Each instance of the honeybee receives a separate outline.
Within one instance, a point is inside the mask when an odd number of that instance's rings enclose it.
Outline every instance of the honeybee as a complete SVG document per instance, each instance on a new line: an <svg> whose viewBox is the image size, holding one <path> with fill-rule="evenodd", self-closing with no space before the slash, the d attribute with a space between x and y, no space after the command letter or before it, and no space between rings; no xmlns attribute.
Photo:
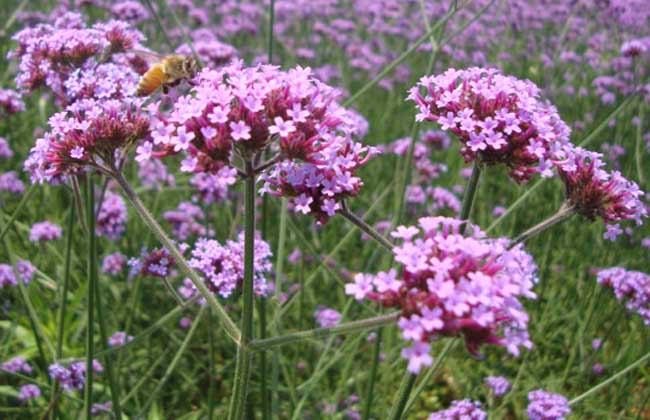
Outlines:
<svg viewBox="0 0 650 420"><path fill-rule="evenodd" d="M142 76L138 84L136 92L136 96L147 96L151 94L160 87L162 87L163 93L167 93L169 87L177 86L181 81L193 78L197 71L197 65L196 61L193 57L177 54L172 54L163 56L153 53L137 51L131 51L137 54L151 56L157 59Z"/></svg>

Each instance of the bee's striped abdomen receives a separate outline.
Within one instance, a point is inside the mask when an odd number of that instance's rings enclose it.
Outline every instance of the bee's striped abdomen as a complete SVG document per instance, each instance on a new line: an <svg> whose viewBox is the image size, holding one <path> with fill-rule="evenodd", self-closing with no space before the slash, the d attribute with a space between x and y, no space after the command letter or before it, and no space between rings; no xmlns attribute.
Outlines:
<svg viewBox="0 0 650 420"><path fill-rule="evenodd" d="M165 74L162 63L157 63L152 65L148 71L142 76L139 82L136 92L137 96L148 96L163 84Z"/></svg>

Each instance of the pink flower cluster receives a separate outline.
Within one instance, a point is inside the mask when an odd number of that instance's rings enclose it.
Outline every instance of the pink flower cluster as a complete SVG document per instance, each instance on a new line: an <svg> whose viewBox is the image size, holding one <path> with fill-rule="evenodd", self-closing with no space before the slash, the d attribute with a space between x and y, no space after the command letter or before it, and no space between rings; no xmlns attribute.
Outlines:
<svg viewBox="0 0 650 420"><path fill-rule="evenodd" d="M152 134L152 141L139 147L136 159L140 160L182 153L186 155L181 165L181 171L199 173L215 173L231 163L233 152L247 160L255 159L262 150L269 148L279 163L261 176L265 182L263 192L290 198L295 210L312 214L320 221L324 221L340 208L339 201L345 197L356 195L362 185L360 178L354 176L355 169L365 165L376 150L353 141L354 135L364 130L359 124L359 116L344 109L336 102L338 91L314 79L310 69L295 68L286 72L272 66L243 67L240 61L230 65L219 70L205 69L197 77L193 94L179 98L169 116L160 114Z"/></svg>
<svg viewBox="0 0 650 420"><path fill-rule="evenodd" d="M171 273L171 269L175 266L176 262L170 254L165 248L160 248L147 251L146 249L142 250L140 258L132 258L127 262L130 267L130 277L137 275L148 276L163 278L168 277ZM185 249L185 247L181 247L181 249Z"/></svg>
<svg viewBox="0 0 650 420"><path fill-rule="evenodd" d="M598 271L597 278L598 283L612 289L618 300L625 300L626 308L630 311L636 313L642 317L645 324L650 326L650 275L641 272L633 271L629 271L619 267L613 267Z"/></svg>
<svg viewBox="0 0 650 420"><path fill-rule="evenodd" d="M578 213L591 220L600 217L609 227L604 237L614 240L618 234L622 232L617 223L626 220L634 220L638 226L643 223L643 218L647 216L647 210L641 199L644 194L635 182L625 179L619 171L608 172L603 169L605 164L602 159L602 154L578 147L567 150L567 157L555 163L560 177L564 181L567 201Z"/></svg>
<svg viewBox="0 0 650 420"><path fill-rule="evenodd" d="M91 69L97 65L97 60L105 61L112 55L118 53L122 54L128 50L139 47L144 35L124 22L116 21L96 24L88 28L78 13L67 13L58 18L53 24L42 24L21 30L12 38L18 46L10 52L9 57L20 59L19 69L15 84L27 92L46 86L51 89L61 104L69 103L65 83L76 69ZM111 89L106 81L98 81L106 88ZM80 81L72 83L78 89ZM84 84L88 84L87 76L81 76L86 78ZM123 73L129 70L121 69Z"/></svg>
<svg viewBox="0 0 650 420"><path fill-rule="evenodd" d="M548 392L541 390L531 391L528 395L529 403L527 409L527 415L530 420L564 420L571 412L567 398L562 395Z"/></svg>
<svg viewBox="0 0 650 420"><path fill-rule="evenodd" d="M541 99L539 88L531 82L500 74L497 70L473 67L463 70L450 69L440 75L423 77L416 86L411 89L408 99L415 102L419 110L416 121L433 121L439 124L442 130L448 130L455 134L463 145L461 152L467 162L476 160L488 164L504 164L510 168L510 175L516 182L526 182L535 173L550 177L551 162L569 143L570 129L561 119L555 107Z"/></svg>
<svg viewBox="0 0 650 420"><path fill-rule="evenodd" d="M237 182L237 176L236 169L226 166L213 173L197 173L190 179L189 183L197 190L198 195L193 198L202 202L207 205L224 201L228 196L229 187Z"/></svg>
<svg viewBox="0 0 650 420"><path fill-rule="evenodd" d="M428 420L487 420L487 414L481 407L481 403L467 399L461 400L453 401L450 408L433 413L428 418Z"/></svg>
<svg viewBox="0 0 650 420"><path fill-rule="evenodd" d="M120 274L126 265L127 261L125 256L119 252L115 252L104 257L102 264L102 272L114 276Z"/></svg>
<svg viewBox="0 0 650 420"><path fill-rule="evenodd" d="M61 238L62 234L62 230L61 227L48 221L44 221L33 224L30 230L29 239L32 242L43 242L56 240Z"/></svg>
<svg viewBox="0 0 650 420"><path fill-rule="evenodd" d="M122 236L126 229L126 225L128 217L127 208L123 198L118 194L108 191L105 195L98 213L97 213L95 233L99 236L103 236L111 240L117 240Z"/></svg>
<svg viewBox="0 0 650 420"><path fill-rule="evenodd" d="M25 105L21 98L20 94L13 90L9 89L4 89L0 88L0 108L4 115L9 115L24 111L25 109Z"/></svg>
<svg viewBox="0 0 650 420"><path fill-rule="evenodd" d="M323 328L330 328L338 325L342 317L342 314L334 309L321 307L314 312L314 316L319 326Z"/></svg>
<svg viewBox="0 0 650 420"><path fill-rule="evenodd" d="M219 40L212 31L204 29L200 29L192 33L193 42L192 47L203 63L206 67L215 68L222 66L231 62L237 55L237 50L232 46ZM189 56L193 56L193 51L188 44L184 43L176 49L176 53L183 54Z"/></svg>
<svg viewBox="0 0 650 420"><path fill-rule="evenodd" d="M211 236L215 233L211 230L208 230L201 222L205 222L205 212L198 206L189 202L181 202L176 210L166 211L163 215L164 220L173 226L172 231L176 239L184 241L193 236Z"/></svg>
<svg viewBox="0 0 650 420"><path fill-rule="evenodd" d="M229 297L243 282L244 268L244 235L242 231L236 241L229 240L223 245L217 241L203 238L198 240L191 252L190 266L202 276L209 290L225 298ZM267 285L265 276L270 273L272 266L270 260L272 255L269 244L258 235L255 241L254 264L254 288L256 295L265 296L267 292ZM187 299L191 298L198 293L194 285L189 279L185 279L179 290L180 294Z"/></svg>
<svg viewBox="0 0 650 420"><path fill-rule="evenodd" d="M61 385L65 391L71 392L75 390L82 390L84 387L86 379L86 361L79 361L77 362L72 362L66 367L58 363L50 365L48 369L50 377ZM103 367L97 360L93 360L93 370L95 373L99 373L103 372Z"/></svg>
<svg viewBox="0 0 650 420"><path fill-rule="evenodd" d="M134 338L133 336L129 335L122 331L116 331L108 340L108 345L113 348L122 346L127 343L132 341Z"/></svg>
<svg viewBox="0 0 650 420"><path fill-rule="evenodd" d="M67 102L71 103L80 99L118 99L134 97L140 76L136 71L127 65L110 63L104 63L88 68L78 69L71 73L64 83Z"/></svg>
<svg viewBox="0 0 650 420"><path fill-rule="evenodd" d="M65 111L54 114L49 120L50 131L37 140L24 164L25 170L31 174L32 182L57 182L66 176L81 173L90 166L110 175L123 161L128 150L140 140L149 135L149 119L142 115L136 102L124 100L112 100L100 101L87 99L78 101L67 107Z"/></svg>
<svg viewBox="0 0 650 420"><path fill-rule="evenodd" d="M405 340L412 342L412 346L402 350L402 356L409 361L408 370L416 374L424 366L432 364L428 341L444 336L463 336L469 353L477 355L482 344L505 346L513 355L519 355L519 347L533 348L527 332L528 317L519 298L535 299L532 287L537 282L536 267L531 256L520 245L508 250L508 239L490 239L475 225L466 226L469 233L462 235L459 230L463 221L444 217L425 217L419 219L418 226L400 226L390 235L404 242L394 247L395 261L403 265L403 273L399 278L395 269L374 275L359 273L354 278L354 282L346 285L346 293L360 300L366 298L378 301L387 307L397 307L403 312L398 324Z"/></svg>

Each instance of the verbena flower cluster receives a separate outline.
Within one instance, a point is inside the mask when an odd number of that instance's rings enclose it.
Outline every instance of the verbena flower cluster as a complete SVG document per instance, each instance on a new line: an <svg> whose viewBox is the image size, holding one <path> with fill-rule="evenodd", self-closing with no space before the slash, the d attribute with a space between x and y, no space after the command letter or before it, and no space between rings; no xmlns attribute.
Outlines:
<svg viewBox="0 0 650 420"><path fill-rule="evenodd" d="M466 399L463 400L453 401L451 407L447 409L433 413L428 418L428 420L487 420L487 414L481 407L481 403Z"/></svg>
<svg viewBox="0 0 650 420"><path fill-rule="evenodd" d="M127 343L132 341L134 338L133 336L129 335L122 331L116 331L108 340L108 345L113 348L122 346Z"/></svg>
<svg viewBox="0 0 650 420"><path fill-rule="evenodd" d="M319 326L325 328L330 328L338 325L342 317L341 313L331 308L319 308L314 312L314 316Z"/></svg>
<svg viewBox="0 0 650 420"><path fill-rule="evenodd" d="M130 268L129 277L132 277L136 275L157 277L160 278L166 278L172 274L172 268L177 264L169 252L164 248L158 248L150 251L143 249L141 252L140 258L133 258L129 259L128 264ZM181 249L185 250L186 246L182 246Z"/></svg>
<svg viewBox="0 0 650 420"><path fill-rule="evenodd" d="M13 90L0 88L0 110L2 110L1 115L9 115L24 111L25 109L25 105L20 94Z"/></svg>
<svg viewBox="0 0 650 420"><path fill-rule="evenodd" d="M119 252L116 252L105 256L102 262L102 272L110 275L115 276L121 273L124 269L127 263L127 259L124 255Z"/></svg>
<svg viewBox="0 0 650 420"><path fill-rule="evenodd" d="M203 238L198 239L191 252L190 266L201 274L208 289L214 293L226 298L230 296L243 282L244 270L244 233L240 232L236 241L229 240L223 245L217 241ZM266 281L266 277L272 269L270 258L272 254L269 244L258 235L255 240L254 261L254 290L257 295L266 296L268 288ZM179 289L180 294L188 300L199 292L189 279L185 279L183 285Z"/></svg>
<svg viewBox="0 0 650 420"><path fill-rule="evenodd" d="M193 175L189 182L197 191L198 193L194 198L207 205L224 201L228 196L229 189L237 180L237 176L236 169L226 166L213 173L200 173Z"/></svg>
<svg viewBox="0 0 650 420"><path fill-rule="evenodd" d="M126 51L139 47L144 37L139 31L132 28L126 23L121 21L100 22L88 28L81 15L76 13L68 13L61 16L52 24L41 24L22 30L13 36L13 40L17 43L17 47L9 53L9 57L19 59L19 69L15 84L27 93L45 86L52 91L60 105L66 105L81 97L88 97L91 92L102 97L115 97L123 94L123 90L133 88L134 71L126 56ZM114 61L106 65L101 65L110 59Z"/></svg>
<svg viewBox="0 0 650 420"><path fill-rule="evenodd" d="M67 176L81 173L89 167L93 167L109 175L123 162L127 151L140 140L149 135L149 119L142 114L136 100L109 100L101 101L88 99L75 102L64 111L54 114L49 120L50 131L36 141L24 165L25 170L30 173L32 182L56 182Z"/></svg>
<svg viewBox="0 0 650 420"><path fill-rule="evenodd" d="M489 164L504 164L510 168L510 176L518 182L528 181L535 172L545 176L550 176L551 161L558 157L558 152L569 145L570 129L561 119L555 107L541 99L539 88L531 82L500 74L497 70L472 67L464 70L449 69L441 75L423 77L415 87L411 89L408 99L416 102L419 112L416 117L417 121L436 121L444 131L448 130L455 134L463 145L461 153L467 162L476 160Z"/></svg>
<svg viewBox="0 0 650 420"><path fill-rule="evenodd" d="M36 399L41 396L41 392L40 388L36 385L32 384L27 384L20 387L18 399L24 402L31 399Z"/></svg>
<svg viewBox="0 0 650 420"><path fill-rule="evenodd" d="M643 218L647 216L647 210L641 199L644 195L635 182L628 180L618 171L609 172L603 169L605 164L600 153L589 151L579 147L567 149L567 155L565 159L556 162L558 172L565 185L566 198L569 205L573 206L578 213L591 220L599 217L609 226L605 237L609 239L615 239L617 234L621 232L618 223L625 220L634 220L638 226L643 223Z"/></svg>
<svg viewBox="0 0 650 420"><path fill-rule="evenodd" d="M511 390L511 384L505 377L499 376L489 376L484 379L486 385L491 389L495 397L500 397L504 395Z"/></svg>
<svg viewBox="0 0 650 420"><path fill-rule="evenodd" d="M14 270L10 264L0 264L0 288L7 287L13 287L18 285L18 279L25 284L29 284L36 272L36 268L28 260L20 260L16 262L16 271L19 275L17 280Z"/></svg>
<svg viewBox="0 0 650 420"><path fill-rule="evenodd" d="M31 374L33 370L31 367L23 357L15 357L2 364L2 370L12 373L16 373Z"/></svg>
<svg viewBox="0 0 650 420"><path fill-rule="evenodd" d="M0 192L5 192L10 193L16 195L21 195L25 190L25 186L23 182L19 178L17 172L13 171L9 171L3 174L0 174Z"/></svg>
<svg viewBox="0 0 650 420"><path fill-rule="evenodd" d="M44 242L56 240L61 238L62 234L62 228L59 226L48 221L44 221L33 224L30 230L29 239L32 242Z"/></svg>
<svg viewBox="0 0 650 420"><path fill-rule="evenodd" d="M111 240L117 240L125 233L128 216L127 208L123 198L118 194L108 191L105 195L102 203L96 218L96 227L95 231L98 236L103 236Z"/></svg>
<svg viewBox="0 0 650 420"><path fill-rule="evenodd" d="M432 362L428 341L444 336L463 336L469 353L476 355L483 344L505 346L511 354L518 355L520 347L533 348L527 332L528 317L519 298L535 299L532 288L537 281L535 265L531 256L520 245L508 250L508 239L488 239L478 227L470 224L465 235L460 233L461 220L442 217L419 218L418 226L400 226L390 235L403 241L401 245L394 246L395 261L402 265L402 275L398 277L396 270L375 274L356 274L353 283L346 284L346 293L360 300L367 297L389 307L397 307L403 312L398 324L405 339L413 345L403 350L402 356L409 361L408 369L415 374Z"/></svg>
<svg viewBox="0 0 650 420"><path fill-rule="evenodd" d="M199 173L216 173L231 163L233 152L247 160L252 159L268 147L279 163L262 175L265 193L288 197L295 211L312 214L320 221L325 221L340 208L339 201L348 196L355 196L362 185L362 180L353 173L365 164L376 151L353 140L353 136L359 131L358 118L337 104L338 91L316 80L309 69L297 68L285 72L269 65L246 68L239 61L219 70L205 69L198 75L191 95L179 98L169 116L161 114L152 134L152 141L138 148L138 160L182 153L186 155L181 165L181 171Z"/></svg>
<svg viewBox="0 0 650 420"><path fill-rule="evenodd" d="M8 141L4 138L0 137L0 160L7 160L12 158L14 154L14 153L9 145Z"/></svg>
<svg viewBox="0 0 650 420"><path fill-rule="evenodd" d="M567 399L563 395L551 393L541 390L531 391L528 395L529 403L527 410L527 415L530 420L564 420L571 412Z"/></svg>
<svg viewBox="0 0 650 420"><path fill-rule="evenodd" d="M84 388L86 379L86 361L71 362L67 367L57 363L50 365L48 369L50 377L61 385L65 391L71 392L75 390L81 390ZM97 360L93 360L93 370L95 373L99 373L103 372L103 367Z"/></svg>
<svg viewBox="0 0 650 420"><path fill-rule="evenodd" d="M201 207L189 202L183 202L179 204L177 209L164 212L163 215L164 220L173 226L172 231L174 235L178 240L185 241L191 237L202 236L212 236L214 233L212 229L208 229L204 226L205 220L205 214Z"/></svg>
<svg viewBox="0 0 650 420"><path fill-rule="evenodd" d="M617 299L624 301L627 309L632 312L636 313L642 317L645 324L650 326L650 275L640 272L626 270L620 267L614 267L606 269L600 270L597 275L597 280L599 284L612 289Z"/></svg>

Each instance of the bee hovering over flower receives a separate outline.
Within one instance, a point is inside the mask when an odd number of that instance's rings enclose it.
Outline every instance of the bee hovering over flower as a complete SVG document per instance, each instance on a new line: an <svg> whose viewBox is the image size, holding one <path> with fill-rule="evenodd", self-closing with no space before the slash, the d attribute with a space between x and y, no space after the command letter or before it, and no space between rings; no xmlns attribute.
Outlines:
<svg viewBox="0 0 650 420"><path fill-rule="evenodd" d="M152 57L156 60L142 76L138 84L136 92L137 96L149 96L160 87L162 87L163 93L167 93L169 88L177 85L183 80L188 80L194 77L198 69L197 62L193 57L177 54L173 54L162 56L154 53L143 51L130 51L141 56Z"/></svg>

